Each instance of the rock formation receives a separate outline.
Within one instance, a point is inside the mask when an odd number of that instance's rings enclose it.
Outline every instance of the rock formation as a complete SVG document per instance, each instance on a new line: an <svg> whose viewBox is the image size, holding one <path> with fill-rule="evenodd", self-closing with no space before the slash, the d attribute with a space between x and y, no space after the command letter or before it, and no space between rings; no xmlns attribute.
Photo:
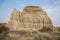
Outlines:
<svg viewBox="0 0 60 40"><path fill-rule="evenodd" d="M26 6L22 12L17 11L15 7L14 10L13 10L11 15L10 18L9 22L5 24L3 23L0 24L0 40L60 40L60 29L59 31L60 28L53 26L53 25L50 18L48 16L46 12L42 9L36 6L27 6L27 8ZM5 27L6 25L8 27ZM2 27L3 25L4 27ZM9 29L8 30L8 28L9 28ZM1 32L1 30L2 30L2 31Z"/></svg>
<svg viewBox="0 0 60 40"><path fill-rule="evenodd" d="M8 26L12 29L10 30L14 30L27 29L31 29L35 30L42 29L44 27L48 28L52 28L53 26L53 25L50 18L48 16L46 12L42 9L36 6L27 6L27 8L26 6L22 12L17 11L14 7L14 11L13 9L10 19L9 23L8 21Z"/></svg>

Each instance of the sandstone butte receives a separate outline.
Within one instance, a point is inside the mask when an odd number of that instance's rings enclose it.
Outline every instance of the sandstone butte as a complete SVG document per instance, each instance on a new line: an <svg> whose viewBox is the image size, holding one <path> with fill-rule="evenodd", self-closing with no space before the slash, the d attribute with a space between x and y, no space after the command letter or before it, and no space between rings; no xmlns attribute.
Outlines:
<svg viewBox="0 0 60 40"><path fill-rule="evenodd" d="M11 14L9 22L8 21L7 25L10 29L11 30L19 30L23 29L23 30L27 29L32 30L38 30L44 28L42 27L53 29L53 25L51 20L48 16L46 12L47 11L45 11L39 7L37 6L26 6L21 13L19 10L18 12L16 8L15 7Z"/></svg>
<svg viewBox="0 0 60 40"><path fill-rule="evenodd" d="M22 12L16 10L16 9L15 7L11 14L10 19L8 22L9 23L0 23L0 40L60 40L60 30L59 32L60 27L58 30L58 27L56 27L53 25L51 20L48 16L46 12L47 11L45 11L39 7L37 6L28 6L24 8Z"/></svg>

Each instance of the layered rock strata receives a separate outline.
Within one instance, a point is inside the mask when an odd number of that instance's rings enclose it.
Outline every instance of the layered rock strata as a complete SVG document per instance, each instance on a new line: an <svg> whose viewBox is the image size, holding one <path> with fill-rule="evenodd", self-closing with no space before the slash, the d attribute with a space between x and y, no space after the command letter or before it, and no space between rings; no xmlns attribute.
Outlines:
<svg viewBox="0 0 60 40"><path fill-rule="evenodd" d="M15 30L26 29L34 29L32 30L42 29L44 27L48 28L52 28L53 26L53 25L50 18L48 16L46 12L42 9L36 6L27 6L27 8L26 6L22 12L17 11L14 7L14 11L13 9L10 19L9 23L8 21L8 26L9 26L11 30Z"/></svg>

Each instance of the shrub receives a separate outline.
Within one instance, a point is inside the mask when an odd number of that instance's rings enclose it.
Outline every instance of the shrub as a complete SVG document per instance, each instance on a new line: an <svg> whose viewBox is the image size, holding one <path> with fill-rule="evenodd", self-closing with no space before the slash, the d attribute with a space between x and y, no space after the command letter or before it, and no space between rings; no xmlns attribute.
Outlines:
<svg viewBox="0 0 60 40"><path fill-rule="evenodd" d="M10 30L8 29L10 28L3 26L1 27L0 28L0 33L2 33Z"/></svg>

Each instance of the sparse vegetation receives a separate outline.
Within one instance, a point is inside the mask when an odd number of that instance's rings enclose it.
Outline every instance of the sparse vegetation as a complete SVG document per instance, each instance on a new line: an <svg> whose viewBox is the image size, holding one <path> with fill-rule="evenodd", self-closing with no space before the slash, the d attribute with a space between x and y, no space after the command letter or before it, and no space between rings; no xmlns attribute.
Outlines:
<svg viewBox="0 0 60 40"><path fill-rule="evenodd" d="M8 29L10 28L3 26L1 27L0 28L0 33L2 33L10 30Z"/></svg>
<svg viewBox="0 0 60 40"><path fill-rule="evenodd" d="M37 31L44 32L50 32L54 31L50 28L46 28L44 27L41 29Z"/></svg>
<svg viewBox="0 0 60 40"><path fill-rule="evenodd" d="M60 27L58 27L58 31L60 31Z"/></svg>

